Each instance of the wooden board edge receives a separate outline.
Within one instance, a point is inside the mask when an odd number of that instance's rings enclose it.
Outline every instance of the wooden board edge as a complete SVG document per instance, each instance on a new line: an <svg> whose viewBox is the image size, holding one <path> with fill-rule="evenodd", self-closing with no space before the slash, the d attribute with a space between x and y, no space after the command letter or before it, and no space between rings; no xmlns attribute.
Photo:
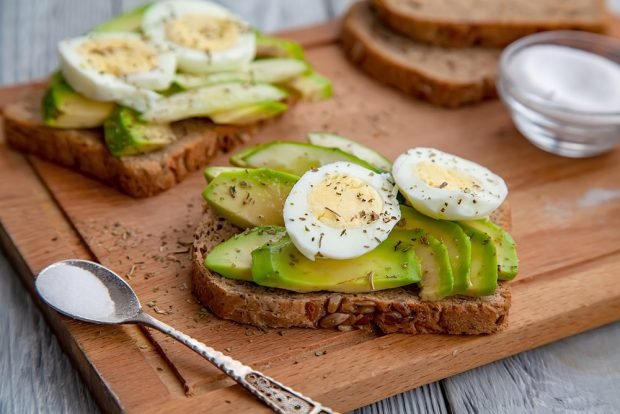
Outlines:
<svg viewBox="0 0 620 414"><path fill-rule="evenodd" d="M41 301L34 289L35 276L26 262L2 221L0 221L0 245L7 258L22 281L34 302L55 334L62 348L68 355L100 407L104 412L123 413L122 403L113 391L108 386L106 380L100 376L92 362L81 349L73 336L56 312Z"/></svg>

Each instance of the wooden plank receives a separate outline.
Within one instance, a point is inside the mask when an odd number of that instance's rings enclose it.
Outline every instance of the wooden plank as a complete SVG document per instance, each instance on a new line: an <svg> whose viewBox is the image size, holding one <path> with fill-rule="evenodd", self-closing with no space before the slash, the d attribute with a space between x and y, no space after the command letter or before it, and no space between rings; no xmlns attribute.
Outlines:
<svg viewBox="0 0 620 414"><path fill-rule="evenodd" d="M617 413L620 406L620 396L617 391L620 380L620 366L617 362L617 345L620 341L620 323L615 323L590 332L566 339L535 350L502 360L497 362L444 380L444 386L453 412L463 413L570 412L583 412L597 414Z"/></svg>

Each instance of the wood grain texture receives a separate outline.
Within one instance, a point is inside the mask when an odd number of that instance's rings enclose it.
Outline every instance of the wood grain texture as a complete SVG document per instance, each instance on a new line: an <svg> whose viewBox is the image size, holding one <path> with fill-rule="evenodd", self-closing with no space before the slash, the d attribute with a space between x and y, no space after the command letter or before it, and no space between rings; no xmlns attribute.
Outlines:
<svg viewBox="0 0 620 414"><path fill-rule="evenodd" d="M620 405L620 395L617 388L620 383L620 367L614 354L620 341L620 324L616 323L525 353L444 380L444 388L454 413L485 412L501 414L516 413L576 413L607 414L618 412Z"/></svg>
<svg viewBox="0 0 620 414"><path fill-rule="evenodd" d="M495 409L499 412L529 412L531 408L529 397L544 394L543 404L536 409L540 412L558 412L564 409L577 409L585 407L578 400L568 398L567 390L575 389L565 381L577 382L581 391L586 390L593 407L610 408L612 412L618 410L617 402L609 397L608 393L599 394L601 389L605 390L605 384L613 384L617 377L611 376L608 371L600 370L587 377L587 381L583 380L583 375L568 375L561 365L546 362L554 355L549 353L548 348L540 348L540 358L527 359L531 352L515 358L520 367L527 367L527 362L543 365L544 369L537 370L537 381L528 381L529 369L512 369L512 358L491 365L487 377L482 372L488 368L477 368L477 377L471 378L468 373L455 377L444 383L455 412L482 412ZM63 37L79 33L75 29L86 21L97 20L86 25L85 30L92 25L107 18L105 4L100 8L86 7L78 8L80 12L67 20L66 15L58 20L64 22L64 26L59 28L48 26L44 29L32 27L40 21L30 19L26 8L15 11L13 2L1 2L2 11L0 15L3 30L0 30L2 71L0 82L9 83L19 80L25 80L45 75L53 67L44 55L48 49L33 47L34 51L15 51L17 42L45 41L59 29L68 32ZM569 185L560 201L546 195L544 184L550 180L574 177L578 177L582 170L560 160L556 163L552 156L533 156L536 161L528 173L521 176L512 173L510 180L513 188L525 190L530 184L542 184L541 190L531 196L526 194L522 200L527 201L541 202L551 211L557 211L573 220L590 218L585 211L577 211L580 204L591 206L592 197L587 197L593 189L582 182L574 191L582 198L571 197ZM9 398L12 405L6 405L18 411L31 412L43 411L58 412L83 412L90 411L91 404L83 397L84 393L77 391L75 398L65 397L64 402L56 403L53 394L58 393L64 396L72 388L67 386L51 388L58 384L64 384L60 381L46 381L37 391L44 401L49 404L45 409L26 393L20 393L19 389L29 390L29 387L19 387L27 378L39 375L35 365L22 364L27 375L18 376L18 380L11 383L10 393L1 394L0 405L5 403L4 397ZM376 404L367 409L356 412L446 412L447 408L442 399L439 385L435 382L432 386L424 387ZM489 110L488 117L502 144L506 142L515 143L515 134L508 128L505 117L490 116L496 110ZM33 315L31 308L19 308L23 303L8 302L18 311L10 313L12 319L3 319L1 315L8 314L0 311L0 328L4 328L7 320L13 321L21 315ZM601 159L583 163L585 170L590 171L608 167L618 161L614 158L603 158L603 166L599 165ZM72 2L62 1L48 2L63 4L55 8L43 4L45 10L71 14L76 0ZM590 351L588 347L562 349L562 354L567 354L576 360L582 359ZM542 231L552 231L559 223L546 221L554 214L549 214L536 221L532 227L542 226ZM542 263L548 270L552 271L567 258L561 254L559 258L541 262L533 255L534 263ZM481 396L480 387L495 383L497 401L488 402L488 393ZM612 336L604 329L583 336L595 338L611 338L610 343L617 343L617 336ZM456 117L459 127L466 131L473 126L466 113ZM617 360L615 349L601 347L602 360L613 361ZM2 352L1 356L0 375L5 378L6 357L12 358L16 348L12 347L13 353ZM110 15L117 13L120 9L133 2L119 2L111 1L109 5ZM604 191L614 191L614 187L607 186L609 182L595 172L592 176L603 186L598 189ZM570 237L572 233L559 234L555 232L535 247L541 247L559 237ZM525 145L520 145L516 158L532 156L532 151ZM512 381L515 376L521 378L517 381L522 385L520 398L514 398L514 386ZM380 138L381 132L380 125L365 123L364 127ZM529 233L525 230L523 238L528 243L537 240L535 230ZM19 2L19 7L41 7L40 2ZM441 134L452 137L460 135L455 128L449 128ZM599 208L608 213L614 213L615 209L610 210L609 203L603 203L603 207L595 203L594 207ZM519 218L520 226L529 226L526 215ZM229 391L227 387L224 394L244 398L236 391ZM434 128L428 122L423 129L417 133L422 134ZM504 167L502 173L514 169L517 162ZM325 114L324 118L331 121L341 112L331 115ZM61 379L66 373L58 370L55 378ZM168 349L173 358L180 358L173 349ZM613 243L613 235L610 231L605 237ZM489 149L493 151L501 151L501 145ZM42 260L53 260L49 255L43 255ZM45 353L54 351L53 347L45 348ZM16 71L11 64L5 62L11 62L21 69ZM29 33L39 33L41 30L45 34L33 36ZM407 131L407 123L402 123L403 131ZM39 239L37 233L32 233L32 239ZM299 8L299 3L292 1L293 7ZM69 173L67 177L69 184L73 175ZM153 361L150 366L156 366L160 361ZM594 248L587 254L597 254ZM416 107L416 110L425 111L424 107ZM554 387L544 386L553 381ZM602 253L607 254L613 253L612 249ZM193 361L187 361L189 367L193 365ZM58 39L48 41L53 45ZM98 214L94 211L90 214L94 217ZM544 393L536 391L544 387ZM42 16L56 15L52 12ZM19 30L15 26L16 22L20 25ZM5 13L6 8L13 14ZM0 390L5 386L3 380ZM92 346L98 346L96 340ZM362 127L358 133L364 132ZM10 276L3 272L2 276ZM224 405L226 397L222 397ZM0 406L1 413L4 407Z"/></svg>

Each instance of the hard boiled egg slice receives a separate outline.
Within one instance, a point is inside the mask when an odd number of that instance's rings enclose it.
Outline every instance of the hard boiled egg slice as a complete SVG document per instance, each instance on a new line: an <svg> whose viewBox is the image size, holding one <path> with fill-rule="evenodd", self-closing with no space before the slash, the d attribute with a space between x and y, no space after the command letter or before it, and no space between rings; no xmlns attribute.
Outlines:
<svg viewBox="0 0 620 414"><path fill-rule="evenodd" d="M197 74L240 69L253 60L256 52L255 36L248 24L224 8L214 3L199 1L183 0L185 1L166 1L155 4L148 9L142 21L142 29L152 42L172 50L176 53L179 70Z"/></svg>
<svg viewBox="0 0 620 414"><path fill-rule="evenodd" d="M389 174L380 174L360 166L346 162L335 162L309 171L302 176L292 189L284 204L283 212L286 229L293 243L302 254L313 261L317 257L336 259L347 259L360 256L372 250L385 240L400 218L400 211L396 196L398 191Z"/></svg>
<svg viewBox="0 0 620 414"><path fill-rule="evenodd" d="M413 148L398 157L395 162L392 169L393 177L401 192L414 208L426 215L437 219L454 220L476 219L488 216L491 212L500 206L507 196L508 190L503 179L486 168L465 159L431 148Z"/></svg>
<svg viewBox="0 0 620 414"><path fill-rule="evenodd" d="M153 91L168 88L173 78L176 67L176 59L173 53L160 51L157 47L145 41L138 33L101 33L65 40L59 43L59 53L62 73L67 82L77 91L88 98L99 101L114 101L141 111L147 109L150 103L159 98L159 94Z"/></svg>

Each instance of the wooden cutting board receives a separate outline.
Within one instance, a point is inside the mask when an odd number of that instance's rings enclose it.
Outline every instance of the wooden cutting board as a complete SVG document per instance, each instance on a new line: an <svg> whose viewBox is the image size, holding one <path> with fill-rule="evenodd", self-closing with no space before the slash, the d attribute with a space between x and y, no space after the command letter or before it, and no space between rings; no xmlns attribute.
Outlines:
<svg viewBox="0 0 620 414"><path fill-rule="evenodd" d="M492 336L462 337L432 335L412 336L397 334L379 336L363 331L344 332L300 329L266 331L217 319L197 304L191 293L188 245L203 208L200 194L205 184L199 172L171 190L151 199L134 200L83 176L32 157L15 153L0 142L0 214L2 243L31 290L35 273L53 261L69 258L95 259L126 277L149 312L190 335L258 369L334 409L344 412L389 396L594 327L620 319L620 169L620 149L594 159L574 160L552 156L531 146L516 130L499 100L457 110L445 110L417 102L366 77L344 59L335 41L338 26L331 24L288 34L306 45L308 58L335 83L335 98L324 102L299 104L277 122L265 127L253 143L279 139L301 139L310 130L324 130L342 134L378 149L391 158L411 146L432 146L476 161L503 175L509 186L515 236L522 265L519 277L512 283L513 299L508 329ZM98 326L68 320L43 306L43 311L104 410L143 413L199 410L222 413L259 412L267 409L193 352L156 332L135 326ZM0 106L16 98L33 85L25 85L0 90ZM227 156L220 156L213 164L225 164Z"/></svg>

